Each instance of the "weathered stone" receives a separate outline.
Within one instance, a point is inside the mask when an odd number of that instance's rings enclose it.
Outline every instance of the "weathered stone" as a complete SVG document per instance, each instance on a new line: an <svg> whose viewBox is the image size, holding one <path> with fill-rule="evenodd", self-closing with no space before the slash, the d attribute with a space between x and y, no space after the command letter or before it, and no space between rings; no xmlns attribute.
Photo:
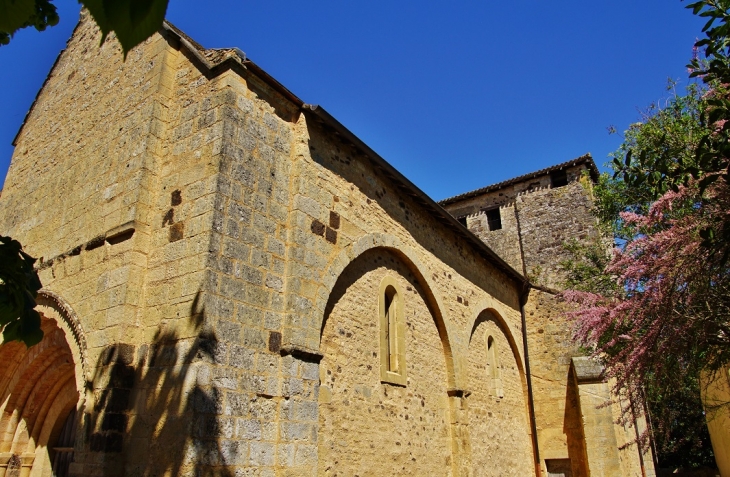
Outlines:
<svg viewBox="0 0 730 477"><path fill-rule="evenodd" d="M302 103L234 50L203 50L169 24L123 59L113 38L100 45L100 34L86 13L44 85L17 136L12 164L0 200L0 231L21 241L30 255L42 257L43 292L39 298L46 338L30 351L7 342L0 349L0 390L8 417L28 413L17 423L45 419L32 438L10 421L0 438L0 450L24 449L17 461L36 455L29 476L47 472L52 466L42 449L55 447L39 429L61 429L75 403L82 403L79 415L69 419L86 434L57 447L75 447L71 475L249 475L259 477L315 475L472 475L487 471L496 475L536 475L562 459L570 459L574 475L596 475L637 475L639 458L626 431L611 422L613 407L594 412L598 400L608 397L606 383L567 378L575 349L551 291L560 281L561 244L566 237L589 237L595 232L590 214L590 181L579 175L589 162L567 164L568 185L552 188L546 171L446 205L516 270L504 266L427 199L329 116ZM523 330L520 303L525 273L546 291L532 290L524 309L528 322ZM491 230L486 212L499 206L501 230ZM532 376L526 376L523 337L527 340Z"/></svg>

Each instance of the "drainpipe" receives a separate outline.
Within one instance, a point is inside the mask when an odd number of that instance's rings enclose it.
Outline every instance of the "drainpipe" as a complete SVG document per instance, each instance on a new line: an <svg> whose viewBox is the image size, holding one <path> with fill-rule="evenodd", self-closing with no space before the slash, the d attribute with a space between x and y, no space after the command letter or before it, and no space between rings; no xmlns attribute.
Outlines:
<svg viewBox="0 0 730 477"><path fill-rule="evenodd" d="M541 477L541 465L538 442L535 415L530 365L526 327L526 317L524 307L529 295L530 287L529 282L525 281L520 298L520 308L522 327L523 346L525 359L525 372L527 380L528 400L532 438L532 442L534 451L535 471L537 477Z"/></svg>

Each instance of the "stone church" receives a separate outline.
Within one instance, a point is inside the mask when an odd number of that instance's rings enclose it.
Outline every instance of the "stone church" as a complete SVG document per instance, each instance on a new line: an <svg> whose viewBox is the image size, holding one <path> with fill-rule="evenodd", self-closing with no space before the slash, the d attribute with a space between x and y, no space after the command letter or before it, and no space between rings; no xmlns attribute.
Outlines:
<svg viewBox="0 0 730 477"><path fill-rule="evenodd" d="M653 458L630 443L646 425L639 417L632 427L615 424L621 402L608 405L610 384L572 342L557 298L565 240L590 238L597 231L589 209L597 170L589 155L436 203L322 108L302 101L236 49L205 49L169 23L124 60L114 41L102 44L94 23L84 15L49 74L14 141L15 150L0 201L0 233L17 238L39 262L44 340L30 349L16 342L0 345L0 477L83 476L654 476Z"/></svg>

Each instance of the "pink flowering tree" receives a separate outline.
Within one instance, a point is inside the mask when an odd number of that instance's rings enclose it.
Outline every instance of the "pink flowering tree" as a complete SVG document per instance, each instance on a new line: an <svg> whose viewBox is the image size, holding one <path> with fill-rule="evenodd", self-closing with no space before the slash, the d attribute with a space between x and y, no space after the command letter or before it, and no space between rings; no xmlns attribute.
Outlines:
<svg viewBox="0 0 730 477"><path fill-rule="evenodd" d="M624 141L610 165L615 175L604 175L596 188L596 211L607 235L615 237L613 251L601 244L573 248L580 256L566 266L570 278L564 298L575 306L568 314L575 322L575 338L603 364L618 396L648 410L662 465L696 465L713 463L700 398L700 373L716 371L730 362L730 160L730 13L730 0L706 0L689 4L694 13L706 18L705 37L696 43L695 55L689 66L691 77L702 81L690 84L685 95L677 95L671 82L669 98L654 105L626 131Z"/></svg>
<svg viewBox="0 0 730 477"><path fill-rule="evenodd" d="M641 400L641 387L649 379L678 377L679 367L689 371L718 368L730 360L730 278L727 261L723 254L704 245L703 231L717 222L730 219L730 194L724 181L704 191L714 199L706 204L699 200L697 185L681 186L678 192L669 191L653 203L645 215L624 211L619 215L625 228L634 228L637 236L614 250L603 272L619 284L614 293L600 293L570 289L563 294L567 300L579 305L570 315L575 319L575 337L605 363L609 377L616 378L616 390L635 400Z"/></svg>

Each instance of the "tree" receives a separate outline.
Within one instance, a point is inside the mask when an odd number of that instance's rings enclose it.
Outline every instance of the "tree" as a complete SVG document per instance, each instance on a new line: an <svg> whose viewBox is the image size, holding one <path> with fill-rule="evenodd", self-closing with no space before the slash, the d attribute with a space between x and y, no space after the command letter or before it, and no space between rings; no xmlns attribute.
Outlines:
<svg viewBox="0 0 730 477"><path fill-rule="evenodd" d="M690 86L685 96L674 95L664 104L651 108L638 123L631 126L611 165L614 177L604 177L597 187L597 213L606 230L616 236L616 247L609 255L594 252L567 266L571 272L573 289L565 293L565 298L579 306L573 313L576 338L605 364L608 377L615 379L614 391L622 398L662 409L663 415L655 416L661 436L667 442L684 431L676 432L679 424L687 424L672 401L692 395L699 406L700 373L718 370L730 362L730 160L730 96L727 89L730 82L730 0L705 0L689 4L694 13L709 19L703 30L706 36L694 45L699 50L704 48L705 58L694 57L689 65L691 77L703 80ZM678 446L692 444L686 441L669 445Z"/></svg>
<svg viewBox="0 0 730 477"><path fill-rule="evenodd" d="M78 0L89 11L102 31L102 44L110 32L114 31L125 56L133 48L156 32L162 26L169 0ZM0 45L9 43L16 30L32 26L41 31L58 23L59 18L52 0L0 0Z"/></svg>
<svg viewBox="0 0 730 477"><path fill-rule="evenodd" d="M39 342L43 337L40 316L34 309L36 305L35 299L41 283L33 267L36 260L24 252L20 243L8 237L0 236L0 329L3 335L3 343L16 340L31 346ZM102 43L113 30L125 56L133 48L156 32L162 25L169 0L78 0L89 10L102 32ZM0 45L9 43L14 33L19 29L33 26L39 31L57 24L59 19L51 0L0 0Z"/></svg>
<svg viewBox="0 0 730 477"><path fill-rule="evenodd" d="M23 252L20 243L8 237L0 236L0 329L2 330L4 343L15 340L22 341L29 347L39 342L43 338L43 333L40 328L41 321L38 312L34 310L36 304L35 299L41 287L41 283L33 266L36 260Z"/></svg>

